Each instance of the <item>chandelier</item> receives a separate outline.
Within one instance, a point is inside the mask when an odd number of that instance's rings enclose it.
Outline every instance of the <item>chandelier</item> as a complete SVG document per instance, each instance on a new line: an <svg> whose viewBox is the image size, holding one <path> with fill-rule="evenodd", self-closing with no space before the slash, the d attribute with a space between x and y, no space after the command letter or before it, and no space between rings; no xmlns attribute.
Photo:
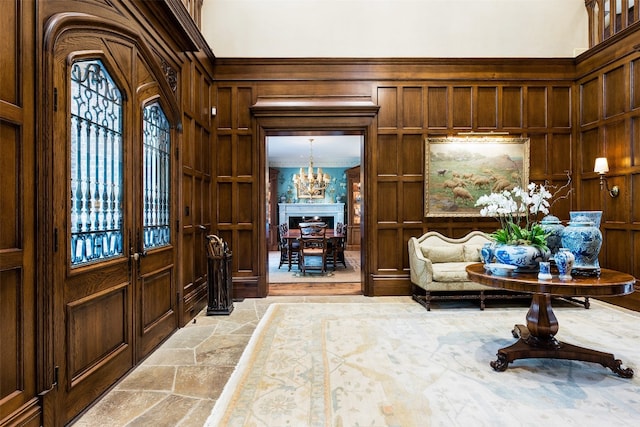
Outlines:
<svg viewBox="0 0 640 427"><path fill-rule="evenodd" d="M330 181L330 177L327 173L323 173L321 168L317 168L317 172L314 171L313 164L313 160L312 147L313 139L309 139L310 143L310 151L308 171L305 173L304 168L300 168L300 173L293 176L293 181L297 190L298 198L324 198L326 188Z"/></svg>

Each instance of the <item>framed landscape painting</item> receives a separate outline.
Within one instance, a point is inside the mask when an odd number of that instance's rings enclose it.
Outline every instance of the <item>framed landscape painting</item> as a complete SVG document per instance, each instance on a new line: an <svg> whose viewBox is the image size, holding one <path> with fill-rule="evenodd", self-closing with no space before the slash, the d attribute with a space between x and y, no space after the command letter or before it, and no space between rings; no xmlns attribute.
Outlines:
<svg viewBox="0 0 640 427"><path fill-rule="evenodd" d="M488 136L426 137L424 185L425 217L441 217L458 216L463 217L480 216L480 207L475 206L476 201L481 195L527 186L529 179L529 138Z"/></svg>

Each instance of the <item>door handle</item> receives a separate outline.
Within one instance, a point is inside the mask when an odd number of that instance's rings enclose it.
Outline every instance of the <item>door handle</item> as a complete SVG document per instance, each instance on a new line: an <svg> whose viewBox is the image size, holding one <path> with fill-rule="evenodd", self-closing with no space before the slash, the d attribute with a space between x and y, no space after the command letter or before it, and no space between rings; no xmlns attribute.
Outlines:
<svg viewBox="0 0 640 427"><path fill-rule="evenodd" d="M138 261L140 257L140 253L139 253L136 252L131 255L131 259L135 260L133 261Z"/></svg>

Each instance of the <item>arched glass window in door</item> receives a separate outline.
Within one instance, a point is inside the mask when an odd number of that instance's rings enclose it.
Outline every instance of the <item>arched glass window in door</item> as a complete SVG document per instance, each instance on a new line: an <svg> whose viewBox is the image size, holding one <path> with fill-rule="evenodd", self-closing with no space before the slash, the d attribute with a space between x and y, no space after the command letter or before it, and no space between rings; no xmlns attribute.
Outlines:
<svg viewBox="0 0 640 427"><path fill-rule="evenodd" d="M71 118L70 157L70 240L71 244L70 259L72 266L76 266L121 256L123 252L122 209L123 178L122 173L122 119L123 97L101 60L95 59L74 62L71 68L70 84Z"/></svg>
<svg viewBox="0 0 640 427"><path fill-rule="evenodd" d="M143 118L143 185L144 207L143 215L144 229L144 249L150 249L170 244L170 153L171 144L169 123L159 103L154 102L144 107Z"/></svg>

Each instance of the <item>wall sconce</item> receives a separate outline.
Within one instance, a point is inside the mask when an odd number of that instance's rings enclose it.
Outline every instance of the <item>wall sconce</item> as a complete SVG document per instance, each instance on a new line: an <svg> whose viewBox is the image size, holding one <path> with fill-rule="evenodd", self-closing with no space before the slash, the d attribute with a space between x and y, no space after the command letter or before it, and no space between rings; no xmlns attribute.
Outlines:
<svg viewBox="0 0 640 427"><path fill-rule="evenodd" d="M613 186L610 190L608 186L608 181L605 175L609 170L607 158L605 157L600 157L595 159L594 172L598 173L600 178L600 186L601 190L606 188L608 192L611 197L617 197L619 194L619 186Z"/></svg>

